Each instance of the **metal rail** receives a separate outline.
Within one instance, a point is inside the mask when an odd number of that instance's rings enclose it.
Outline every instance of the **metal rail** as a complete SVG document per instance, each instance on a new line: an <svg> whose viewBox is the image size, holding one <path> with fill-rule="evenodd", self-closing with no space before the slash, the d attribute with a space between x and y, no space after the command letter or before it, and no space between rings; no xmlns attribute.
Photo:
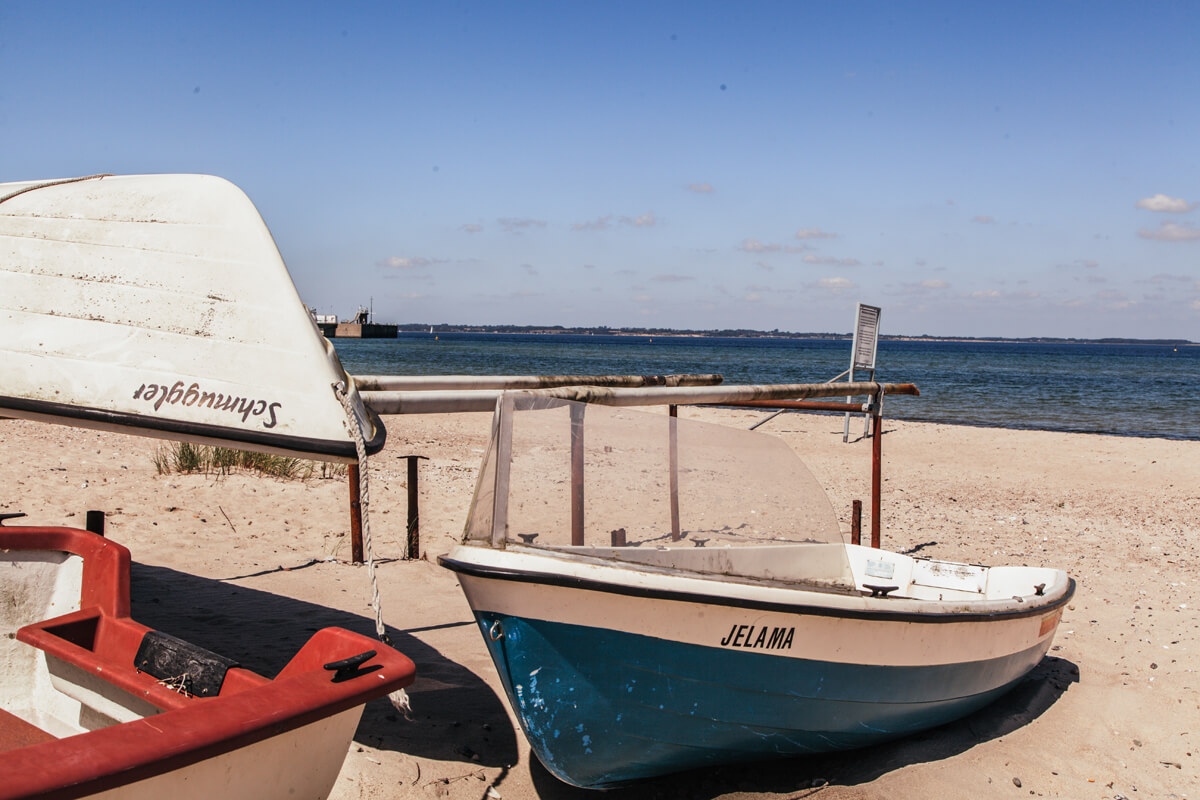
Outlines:
<svg viewBox="0 0 1200 800"><path fill-rule="evenodd" d="M472 375L414 376L357 375L352 377L360 391L411 391L536 389L583 385L613 387L674 386L706 386L722 384L723 376L719 374L672 374L668 375L585 375L478 376Z"/></svg>
<svg viewBox="0 0 1200 800"><path fill-rule="evenodd" d="M762 384L719 386L659 386L628 388L622 387L570 386L535 390L542 396L613 406L724 404L754 401L774 401L863 395L892 394L914 395L919 393L914 384L884 384L873 382L856 383ZM433 391L362 391L363 402L378 414L457 413L493 410L503 389L462 389Z"/></svg>

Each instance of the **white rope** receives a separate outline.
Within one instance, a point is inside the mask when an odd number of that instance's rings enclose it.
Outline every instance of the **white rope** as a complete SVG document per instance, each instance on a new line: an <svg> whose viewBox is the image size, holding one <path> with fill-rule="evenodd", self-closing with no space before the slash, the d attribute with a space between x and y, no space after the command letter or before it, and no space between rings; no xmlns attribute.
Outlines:
<svg viewBox="0 0 1200 800"><path fill-rule="evenodd" d="M369 491L367 457L365 442L359 422L344 384L340 382L333 385L333 390L345 410L355 445L359 468L359 500L364 551L372 593L372 603L375 619L375 627L377 636L382 642L390 647L392 643L386 633L382 612L380 591L375 570L375 562L371 541L369 521ZM401 688L387 695L393 706L407 718L411 720L411 704L407 693Z"/></svg>

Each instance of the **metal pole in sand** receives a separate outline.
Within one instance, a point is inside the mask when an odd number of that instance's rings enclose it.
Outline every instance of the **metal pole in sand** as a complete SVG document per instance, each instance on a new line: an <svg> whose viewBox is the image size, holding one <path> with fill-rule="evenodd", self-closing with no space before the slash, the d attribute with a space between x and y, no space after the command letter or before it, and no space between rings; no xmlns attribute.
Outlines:
<svg viewBox="0 0 1200 800"><path fill-rule="evenodd" d="M881 411L883 391L874 398L873 408L871 414L873 424L872 445L872 499L871 522L871 546L877 549L881 547L881 527L880 516L881 512L882 430L882 415Z"/></svg>
<svg viewBox="0 0 1200 800"><path fill-rule="evenodd" d="M669 406L669 479L671 530L672 541L679 541L681 537L679 504L678 423L677 425L678 406L673 404Z"/></svg>
<svg viewBox="0 0 1200 800"><path fill-rule="evenodd" d="M360 503L360 481L359 466L356 462L347 466L350 499L351 537L351 560L354 565L364 563L361 510Z"/></svg>
<svg viewBox="0 0 1200 800"><path fill-rule="evenodd" d="M570 409L571 467L571 518L572 546L582 546L584 542L584 413L587 406L572 404Z"/></svg>
<svg viewBox="0 0 1200 800"><path fill-rule="evenodd" d="M407 463L407 551L406 559L416 559L420 557L419 510L418 467L418 461L427 457L413 454L406 455Z"/></svg>

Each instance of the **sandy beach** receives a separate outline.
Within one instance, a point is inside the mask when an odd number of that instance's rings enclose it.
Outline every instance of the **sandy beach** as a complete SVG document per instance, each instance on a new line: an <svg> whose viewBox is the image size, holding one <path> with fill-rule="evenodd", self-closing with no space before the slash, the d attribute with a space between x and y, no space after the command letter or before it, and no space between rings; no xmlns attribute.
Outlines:
<svg viewBox="0 0 1200 800"><path fill-rule="evenodd" d="M884 420L883 545L965 563L1047 565L1065 569L1079 583L1049 655L1013 693L962 721L874 749L684 774L606 793L609 798L932 798L949 797L1200 798L1200 442L961 427ZM133 615L139 621L239 660L243 665L272 676L313 631L328 624L373 632L367 569L350 564L346 479L283 480L247 475L158 475L153 464L156 440L0 419L0 513L25 512L31 524L82 526L87 508L108 512L108 535L133 551ZM490 414L388 417L389 444L369 465L372 531L385 617L394 645L417 663L419 678L410 691L414 717L405 721L384 700L369 704L334 794L334 798L569 798L602 796L560 784L531 757L453 574L435 563L460 537L489 430ZM841 442L841 417L787 413L759 429L782 438L801 454L827 491L847 530L852 499L869 500L870 441ZM402 561L406 511L406 459L408 454L420 454L421 561ZM680 415L746 428L765 412L683 407Z"/></svg>

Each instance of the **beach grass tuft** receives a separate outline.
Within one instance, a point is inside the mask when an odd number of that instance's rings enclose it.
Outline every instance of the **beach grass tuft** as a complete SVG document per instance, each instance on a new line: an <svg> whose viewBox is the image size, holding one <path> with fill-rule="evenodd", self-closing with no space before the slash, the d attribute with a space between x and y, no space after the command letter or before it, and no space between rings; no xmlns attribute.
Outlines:
<svg viewBox="0 0 1200 800"><path fill-rule="evenodd" d="M226 475L239 471L249 471L286 480L338 479L346 475L346 469L344 465L319 462L293 457L181 442L175 442L156 448L152 459L158 474L183 473L196 473Z"/></svg>

